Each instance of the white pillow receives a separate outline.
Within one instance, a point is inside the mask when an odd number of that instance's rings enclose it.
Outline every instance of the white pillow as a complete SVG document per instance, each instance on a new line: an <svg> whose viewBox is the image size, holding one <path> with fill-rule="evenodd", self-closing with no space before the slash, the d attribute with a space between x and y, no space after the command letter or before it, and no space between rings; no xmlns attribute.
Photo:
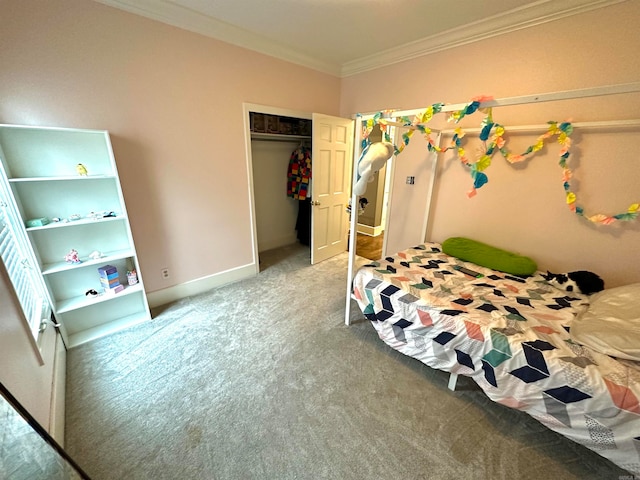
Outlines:
<svg viewBox="0 0 640 480"><path fill-rule="evenodd" d="M571 324L570 333L572 339L576 342L602 353L619 358L640 361L640 283L607 289L590 296L590 304L586 311L578 315Z"/></svg>

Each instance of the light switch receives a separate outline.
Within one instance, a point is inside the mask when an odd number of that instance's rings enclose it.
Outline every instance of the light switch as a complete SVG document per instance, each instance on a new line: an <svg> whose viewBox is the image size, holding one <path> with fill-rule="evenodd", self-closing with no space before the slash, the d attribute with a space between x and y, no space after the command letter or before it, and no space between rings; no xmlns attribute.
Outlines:
<svg viewBox="0 0 640 480"><path fill-rule="evenodd" d="M413 185L415 182L415 177L413 176L407 176L406 180L406 184Z"/></svg>

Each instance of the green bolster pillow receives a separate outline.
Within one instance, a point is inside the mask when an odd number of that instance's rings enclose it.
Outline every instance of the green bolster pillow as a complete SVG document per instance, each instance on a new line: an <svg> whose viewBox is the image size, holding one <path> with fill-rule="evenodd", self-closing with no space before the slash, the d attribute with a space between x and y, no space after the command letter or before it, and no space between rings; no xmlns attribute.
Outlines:
<svg viewBox="0 0 640 480"><path fill-rule="evenodd" d="M535 262L528 257L519 255L473 240L461 237L453 237L444 241L442 245L443 252L453 257L495 270L506 273L519 276L529 276L533 274L537 271L537 266Z"/></svg>

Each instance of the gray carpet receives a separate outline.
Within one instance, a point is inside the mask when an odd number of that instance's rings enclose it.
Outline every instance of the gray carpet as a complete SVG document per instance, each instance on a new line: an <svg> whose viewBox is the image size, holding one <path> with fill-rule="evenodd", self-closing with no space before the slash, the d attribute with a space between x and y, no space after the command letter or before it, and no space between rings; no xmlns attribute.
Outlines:
<svg viewBox="0 0 640 480"><path fill-rule="evenodd" d="M364 319L347 328L343 322L346 280L346 253L311 267L307 247L293 246L261 254L261 272L257 277L189 298L155 311L153 321L73 349L68 354L66 443L69 454L95 479L547 479L617 479L628 474L595 453L556 434L523 413L490 402L471 380L461 376L456 393L446 389L448 376L388 348ZM351 318L362 318L354 303Z"/></svg>

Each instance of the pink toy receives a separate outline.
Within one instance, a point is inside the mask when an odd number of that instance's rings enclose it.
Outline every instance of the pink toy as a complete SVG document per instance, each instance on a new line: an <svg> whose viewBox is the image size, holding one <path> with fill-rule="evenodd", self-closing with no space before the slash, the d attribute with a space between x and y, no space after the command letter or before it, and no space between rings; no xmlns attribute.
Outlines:
<svg viewBox="0 0 640 480"><path fill-rule="evenodd" d="M69 253L66 254L64 258L66 262L71 263L81 263L81 261L79 258L78 253L75 249L71 249Z"/></svg>

